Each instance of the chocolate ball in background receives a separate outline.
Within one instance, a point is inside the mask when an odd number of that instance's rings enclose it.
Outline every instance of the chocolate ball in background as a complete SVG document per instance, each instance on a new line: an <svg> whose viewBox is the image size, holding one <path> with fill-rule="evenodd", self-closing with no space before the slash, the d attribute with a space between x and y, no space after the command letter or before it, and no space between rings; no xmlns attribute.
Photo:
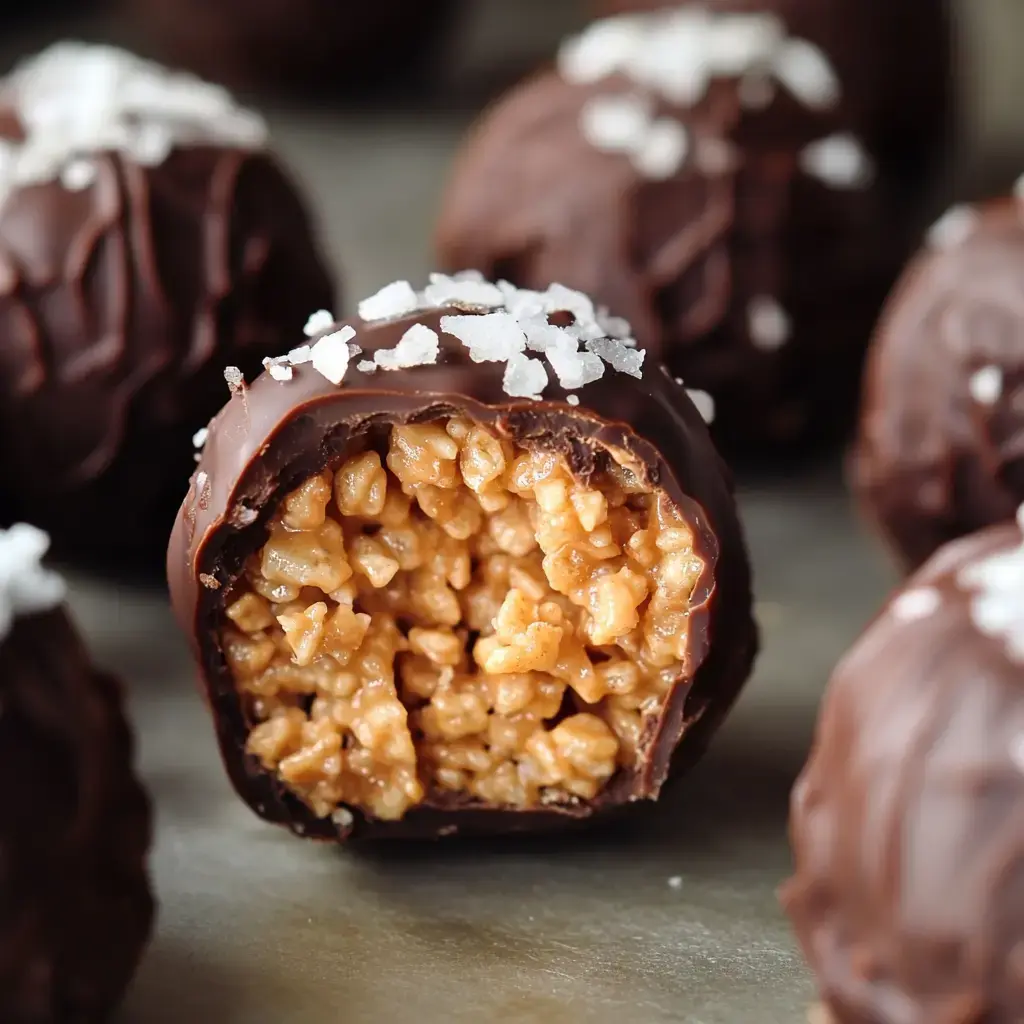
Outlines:
<svg viewBox="0 0 1024 1024"><path fill-rule="evenodd" d="M859 434L851 459L851 482L864 510L905 568L914 569L947 540L1010 518L1024 497L1024 451L1019 443L1024 414L1024 202L1015 198L955 207L936 223L890 300L873 341L866 368Z"/></svg>
<svg viewBox="0 0 1024 1024"><path fill-rule="evenodd" d="M955 86L952 51L953 37L950 10L945 0L783 0L703 0L707 8L720 13L774 12L785 21L791 32L811 41L828 53L843 83L847 106L856 127L872 154L893 173L902 168L908 176L934 175L936 164L944 159L953 126ZM673 6L661 0L594 0L595 13L602 15L643 12Z"/></svg>
<svg viewBox="0 0 1024 1024"><path fill-rule="evenodd" d="M562 828L659 795L664 784L698 758L749 674L758 641L751 614L750 571L729 476L695 407L666 370L615 334L586 296L556 286L543 294L497 288L479 277L435 277L423 294L398 281L360 305L360 320L342 326L318 316L309 322L312 348L300 346L235 395L214 421L169 544L168 575L174 610L194 649L227 769L238 792L259 815L303 835L325 838L406 838Z"/></svg>
<svg viewBox="0 0 1024 1024"><path fill-rule="evenodd" d="M302 198L266 146L266 130L260 118L235 106L223 90L168 71L111 48L60 43L19 67L0 88L0 283L0 506L7 517L28 519L49 530L62 556L94 560L109 568L158 566L183 486L194 468L191 438L219 408L228 392L222 373L228 363L254 373L302 327L310 308L330 307L335 293Z"/></svg>
<svg viewBox="0 0 1024 1024"><path fill-rule="evenodd" d="M1024 543L1019 525L1010 523L958 540L941 549L894 597L837 668L825 695L811 756L793 792L790 827L795 871L782 899L835 1024L876 1024L881 1021L973 1021L1008 1024L1024 1019L1021 958L1024 953L1024 615Z"/></svg>
<svg viewBox="0 0 1024 1024"><path fill-rule="evenodd" d="M455 28L464 0L372 0L364 3L333 0L122 0L126 13L150 48L163 59L234 87L258 90L332 91L340 88L365 87L386 92L426 73Z"/></svg>
<svg viewBox="0 0 1024 1024"><path fill-rule="evenodd" d="M692 6L631 22L599 22L563 47L557 68L527 81L482 117L456 162L435 235L439 260L446 269L473 268L524 287L543 288L553 279L587 292L628 320L636 339L690 386L711 393L717 405L715 436L730 452L801 447L844 432L853 421L861 360L878 311L909 249L914 204L905 187L857 139L846 93L825 52L788 32L772 15L719 16Z"/></svg>
<svg viewBox="0 0 1024 1024"><path fill-rule="evenodd" d="M38 1024L105 1021L124 993L149 936L154 908L146 867L151 827L149 803L133 771L133 746L117 681L94 668L61 603L64 590L61 580L39 566L47 545L44 533L22 524L0 534L0 767L9 781L0 797L0 1020Z"/></svg>

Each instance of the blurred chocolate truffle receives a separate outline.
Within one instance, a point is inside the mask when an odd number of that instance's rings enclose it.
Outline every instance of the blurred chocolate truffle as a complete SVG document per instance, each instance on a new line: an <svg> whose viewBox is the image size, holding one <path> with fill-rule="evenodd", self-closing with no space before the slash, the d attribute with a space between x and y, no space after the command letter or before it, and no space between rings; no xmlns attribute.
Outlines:
<svg viewBox="0 0 1024 1024"><path fill-rule="evenodd" d="M330 305L335 296L306 212L289 178L266 151L266 130L261 118L235 106L224 90L139 60L113 48L64 43L26 62L0 84L0 508L7 518L26 518L49 530L60 553L110 562L159 561L183 486L194 468L188 440L223 403L225 362L255 373L302 326L310 306Z"/></svg>
<svg viewBox="0 0 1024 1024"><path fill-rule="evenodd" d="M692 4L677 10L598 22L562 47L557 68L529 80L482 118L457 161L437 230L438 257L447 269L473 268L521 286L544 287L553 279L585 291L626 318L637 339L693 387L710 392L717 404L716 435L732 447L785 446L828 436L852 423L861 359L878 310L908 251L913 198L858 140L847 94L829 56L810 41L788 33L782 21L770 14L719 15Z"/></svg>
<svg viewBox="0 0 1024 1024"><path fill-rule="evenodd" d="M9 782L0 798L0 1019L11 1024L57 1024L105 1021L128 985L150 932L154 906L145 869L150 839L150 804L133 772L132 744L117 681L94 669L63 607L64 581L39 565L48 540L40 530L21 524L0 532L0 766Z"/></svg>
<svg viewBox="0 0 1024 1024"><path fill-rule="evenodd" d="M784 20L791 32L809 40L828 54L843 84L845 103L855 127L874 156L891 173L902 172L919 185L921 175L934 175L937 163L945 158L953 124L954 92L951 21L946 0L725 0L704 0L706 8L724 14L771 11ZM669 7L663 0L595 0L594 7L601 14L633 13Z"/></svg>
<svg viewBox="0 0 1024 1024"><path fill-rule="evenodd" d="M496 287L477 276L434 277L424 293L398 281L360 305L360 320L342 326L319 314L308 325L312 345L300 346L235 395L213 424L169 545L168 574L174 609L195 650L228 771L239 793L260 815L300 833L324 838L429 836L551 828L657 797L664 783L698 756L748 676L756 648L748 562L729 478L697 410L671 376L600 317L587 296L556 286L543 293Z"/></svg>
<svg viewBox="0 0 1024 1024"><path fill-rule="evenodd" d="M792 796L791 834L795 873L783 891L783 901L814 974L833 1024L960 1021L1011 1024L1024 1020L1024 601L1024 544L1019 526L1011 522L951 543L939 551L894 597L837 668L825 696L812 753Z"/></svg>
<svg viewBox="0 0 1024 1024"><path fill-rule="evenodd" d="M213 80L241 88L263 90L332 91L351 87L385 92L420 76L439 58L439 51L453 32L465 0L370 0L363 2L336 0L121 0L148 44L165 60L189 68Z"/></svg>
<svg viewBox="0 0 1024 1024"><path fill-rule="evenodd" d="M1016 198L953 208L931 229L924 249L911 264L887 306L871 348L867 364L859 438L851 460L852 482L864 508L905 566L914 569L945 541L1012 517L1024 495L1024 449L1020 440L1024 419L1024 199Z"/></svg>

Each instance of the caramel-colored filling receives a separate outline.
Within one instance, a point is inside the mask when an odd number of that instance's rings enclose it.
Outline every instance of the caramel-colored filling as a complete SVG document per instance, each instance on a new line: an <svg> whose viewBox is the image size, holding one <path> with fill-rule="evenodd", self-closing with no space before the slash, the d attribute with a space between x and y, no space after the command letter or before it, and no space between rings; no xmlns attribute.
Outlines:
<svg viewBox="0 0 1024 1024"><path fill-rule="evenodd" d="M243 583L229 598L221 642L252 723L246 749L322 818L346 804L382 819L397 820L432 792L458 793L494 805L520 808L594 798L620 768L637 765L648 722L656 718L686 659L691 596L703 566L679 508L649 484L626 451L601 451L597 470L586 484L574 479L565 457L547 450L527 450L464 418L392 427L336 468L312 477L283 501L262 550L250 560Z"/></svg>

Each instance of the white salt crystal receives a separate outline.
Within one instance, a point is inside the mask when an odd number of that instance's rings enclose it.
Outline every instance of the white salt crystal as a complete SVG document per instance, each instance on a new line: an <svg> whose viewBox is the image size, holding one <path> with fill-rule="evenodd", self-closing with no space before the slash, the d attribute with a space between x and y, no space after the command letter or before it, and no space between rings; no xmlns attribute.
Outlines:
<svg viewBox="0 0 1024 1024"><path fill-rule="evenodd" d="M299 346L289 351L286 357L287 361L293 366L308 363L312 357L312 348L309 344Z"/></svg>
<svg viewBox="0 0 1024 1024"><path fill-rule="evenodd" d="M1003 384L1003 373L999 366L987 365L974 372L969 379L969 389L971 396L975 402L981 405L991 406L998 402L1002 394Z"/></svg>
<svg viewBox="0 0 1024 1024"><path fill-rule="evenodd" d="M567 390L577 389L601 378L605 370L604 362L595 354L573 350L552 346L547 349L546 357L562 387Z"/></svg>
<svg viewBox="0 0 1024 1024"><path fill-rule="evenodd" d="M688 396L706 424L713 423L715 415L715 403L713 398L708 392L698 389L687 389ZM682 384L681 379L676 379L676 384Z"/></svg>
<svg viewBox="0 0 1024 1024"><path fill-rule="evenodd" d="M277 363L272 363L267 366L267 370L271 378L279 382L285 382L290 381L293 377L293 367L290 365L284 365Z"/></svg>
<svg viewBox="0 0 1024 1024"><path fill-rule="evenodd" d="M408 281L399 280L385 286L376 293L360 302L358 308L358 315L362 320L369 322L393 319L415 312L419 307L419 300L417 294Z"/></svg>
<svg viewBox="0 0 1024 1024"><path fill-rule="evenodd" d="M234 392L242 389L245 385L244 376L239 368L235 366L227 366L224 371L224 378L230 389Z"/></svg>
<svg viewBox="0 0 1024 1024"><path fill-rule="evenodd" d="M358 363L356 368L359 372L366 373L374 373L378 368L376 362L368 360L363 360Z"/></svg>
<svg viewBox="0 0 1024 1024"><path fill-rule="evenodd" d="M500 311L487 314L448 316L441 317L440 329L458 339L469 350L470 358L475 362L496 361L505 362L514 354L522 353L526 346L526 337L516 318L507 312Z"/></svg>
<svg viewBox="0 0 1024 1024"><path fill-rule="evenodd" d="M975 626L982 634L1002 641L1010 658L1014 661L1024 663L1024 543L987 557L962 569L958 577L959 585L973 591L970 604L971 617ZM1024 516L1024 505L1017 514L1018 526Z"/></svg>
<svg viewBox="0 0 1024 1024"><path fill-rule="evenodd" d="M977 211L969 205L959 205L951 208L929 229L925 240L931 247L941 249L951 249L960 246L973 234L979 219Z"/></svg>
<svg viewBox="0 0 1024 1024"><path fill-rule="evenodd" d="M332 327L335 322L335 317L329 311L321 309L310 315L304 328L304 333L307 338L311 338L316 335Z"/></svg>
<svg viewBox="0 0 1024 1024"><path fill-rule="evenodd" d="M542 353L553 347L563 348L575 352L579 347L578 339L565 328L550 324L545 316L539 317L519 318L518 322L525 334L527 340L526 347L530 351Z"/></svg>
<svg viewBox="0 0 1024 1024"><path fill-rule="evenodd" d="M193 446L198 449L202 449L208 439L209 431L207 427L203 427L196 431L192 439Z"/></svg>
<svg viewBox="0 0 1024 1024"><path fill-rule="evenodd" d="M345 829L349 828L354 824L355 818L351 811L343 807L339 807L331 815L332 821L341 828Z"/></svg>
<svg viewBox="0 0 1024 1024"><path fill-rule="evenodd" d="M642 370L645 354L645 350L632 349L615 339L598 339L586 342L586 348L591 352L601 358L616 370L638 378L642 378Z"/></svg>
<svg viewBox="0 0 1024 1024"><path fill-rule="evenodd" d="M874 171L872 162L857 139L850 133L838 133L814 142L806 146L800 154L800 166L804 172L817 178L828 186L836 188L862 188L871 183Z"/></svg>
<svg viewBox="0 0 1024 1024"><path fill-rule="evenodd" d="M340 385L346 374L350 359L348 341L357 333L350 325L321 338L312 348L311 361L313 368L333 384Z"/></svg>
<svg viewBox="0 0 1024 1024"><path fill-rule="evenodd" d="M941 599L939 592L931 587L921 587L904 592L894 599L890 605L890 612L897 619L904 622L916 621L929 617L940 607Z"/></svg>
<svg viewBox="0 0 1024 1024"><path fill-rule="evenodd" d="M76 159L66 164L61 172L60 178L62 186L70 191L81 191L89 187L96 181L97 169L94 160Z"/></svg>
<svg viewBox="0 0 1024 1024"><path fill-rule="evenodd" d="M612 316L606 307L602 307L597 310L596 317L599 326L606 337L621 340L628 338L632 333L632 325L624 318Z"/></svg>
<svg viewBox="0 0 1024 1024"><path fill-rule="evenodd" d="M50 545L49 536L42 531L27 524L16 524L8 529L0 531L0 639L5 638L17 616L35 614L55 608L64 600L66 588L63 578L43 566L42 559Z"/></svg>
<svg viewBox="0 0 1024 1024"><path fill-rule="evenodd" d="M502 294L506 310L514 317L521 320L526 318L539 316L545 313L546 293L524 289L517 288L505 280L499 280L496 285Z"/></svg>
<svg viewBox="0 0 1024 1024"><path fill-rule="evenodd" d="M508 359L503 379L503 390L511 397L538 399L549 382L547 373L541 361L516 352Z"/></svg>
<svg viewBox="0 0 1024 1024"><path fill-rule="evenodd" d="M450 276L435 273L430 275L430 283L424 291L424 297L426 304L437 307L451 304L462 306L490 309L501 307L504 303L504 298L500 289L495 285L474 277Z"/></svg>
<svg viewBox="0 0 1024 1024"><path fill-rule="evenodd" d="M789 340L791 333L791 324L788 315L781 305L771 296L755 296L748 305L748 327L752 343L758 348L764 351L773 351L779 349Z"/></svg>
<svg viewBox="0 0 1024 1024"><path fill-rule="evenodd" d="M583 292L555 283L549 286L544 296L544 308L546 313L551 314L566 312L573 316L575 322L573 326L585 332L592 328L595 337L601 335L597 322L594 304L590 297Z"/></svg>
<svg viewBox="0 0 1024 1024"><path fill-rule="evenodd" d="M716 75L727 77L739 77L752 68L766 66L785 39L785 28L780 19L769 13L724 15L717 16L710 21L707 44L706 59Z"/></svg>
<svg viewBox="0 0 1024 1024"><path fill-rule="evenodd" d="M635 94L594 96L585 103L580 115L580 128L585 139L596 149L607 152L633 152L643 147L652 119L652 105L649 99Z"/></svg>
<svg viewBox="0 0 1024 1024"><path fill-rule="evenodd" d="M567 403L572 406L577 406L580 404L580 400L578 396L574 394L569 394L566 398Z"/></svg>
<svg viewBox="0 0 1024 1024"><path fill-rule="evenodd" d="M436 363L439 352L439 337L435 331L423 324L413 324L403 335L393 350L377 350L374 355L374 363L385 370L394 370Z"/></svg>
<svg viewBox="0 0 1024 1024"><path fill-rule="evenodd" d="M569 82L580 84L589 84L605 78L626 66L643 43L645 36L645 24L642 19L633 17L619 17L601 20L592 24L578 36L568 39L560 48L557 60L558 72Z"/></svg>
<svg viewBox="0 0 1024 1024"><path fill-rule="evenodd" d="M775 55L773 66L776 77L798 100L811 109L816 110L826 109L835 105L840 97L840 83L830 62L821 49L807 40L790 37L780 45Z"/></svg>
<svg viewBox="0 0 1024 1024"><path fill-rule="evenodd" d="M687 131L682 124L672 118L660 118L652 123L646 133L643 143L632 155L632 163L639 173L652 180L666 180L677 174L684 165L689 145Z"/></svg>

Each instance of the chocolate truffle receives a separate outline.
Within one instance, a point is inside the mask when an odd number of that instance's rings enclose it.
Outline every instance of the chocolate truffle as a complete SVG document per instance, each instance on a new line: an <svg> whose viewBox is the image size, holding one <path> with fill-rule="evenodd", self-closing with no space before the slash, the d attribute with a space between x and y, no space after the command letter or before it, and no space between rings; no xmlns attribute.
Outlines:
<svg viewBox="0 0 1024 1024"><path fill-rule="evenodd" d="M439 48L452 32L465 0L372 0L368 2L340 2L336 0L122 0L146 41L166 59L217 81L244 88L316 91L371 87L382 92L419 76L438 55Z"/></svg>
<svg viewBox="0 0 1024 1024"><path fill-rule="evenodd" d="M0 811L0 1019L11 1024L57 1024L104 1021L125 990L149 935L154 908L145 867L150 839L150 805L133 772L132 743L117 682L94 668L63 607L64 581L39 565L48 539L35 528L21 524L0 533L0 766L11 783L4 788Z"/></svg>
<svg viewBox="0 0 1024 1024"><path fill-rule="evenodd" d="M586 296L555 285L543 294L496 287L475 275L435 276L422 294L399 281L359 305L360 320L343 326L318 313L307 326L313 345L296 348L247 388L242 385L213 423L170 543L168 570L174 610L195 648L227 769L239 792L260 816L321 838L437 836L458 832L527 830L569 824L634 801L656 798L666 780L698 755L748 676L756 646L748 562L728 475L684 389L599 314Z"/></svg>
<svg viewBox="0 0 1024 1024"><path fill-rule="evenodd" d="M288 178L267 151L263 120L235 106L223 89L168 71L111 48L64 43L42 52L0 83L0 506L8 520L24 517L49 530L62 553L109 562L151 558L158 567L183 484L194 467L188 440L222 404L225 361L254 372L303 325L310 305L330 305L334 294L301 200Z"/></svg>
<svg viewBox="0 0 1024 1024"><path fill-rule="evenodd" d="M866 368L860 431L851 462L851 480L865 510L905 566L913 570L945 541L1012 517L1024 495L1024 453L1020 441L1024 409L1024 200L1017 198L951 209L932 229L923 250L911 264L889 302L872 344Z"/></svg>
<svg viewBox="0 0 1024 1024"><path fill-rule="evenodd" d="M859 133L876 159L893 170L902 167L907 175L930 175L944 158L952 124L954 84L951 53L952 35L946 0L721 0L705 0L705 7L724 14L772 11L784 20L792 32L811 41L829 55L842 82L848 109ZM601 14L633 13L667 7L663 0L595 0L594 9Z"/></svg>
<svg viewBox="0 0 1024 1024"><path fill-rule="evenodd" d="M946 545L899 591L839 665L826 692L811 757L792 794L791 832L795 873L782 892L784 901L834 1024L966 1022L1014 1024L1024 1018L1024 545L1020 526L1011 522Z"/></svg>
<svg viewBox="0 0 1024 1024"><path fill-rule="evenodd" d="M843 87L827 55L808 40L792 35L769 13L724 17L690 5L678 10L597 23L562 47L557 67L519 87L482 118L457 161L437 230L438 257L447 268L471 267L521 286L543 287L554 278L587 292L628 319L638 340L691 386L710 392L717 402L716 435L733 447L789 446L848 426L853 418L861 359L878 310L907 253L908 196L857 140Z"/></svg>

